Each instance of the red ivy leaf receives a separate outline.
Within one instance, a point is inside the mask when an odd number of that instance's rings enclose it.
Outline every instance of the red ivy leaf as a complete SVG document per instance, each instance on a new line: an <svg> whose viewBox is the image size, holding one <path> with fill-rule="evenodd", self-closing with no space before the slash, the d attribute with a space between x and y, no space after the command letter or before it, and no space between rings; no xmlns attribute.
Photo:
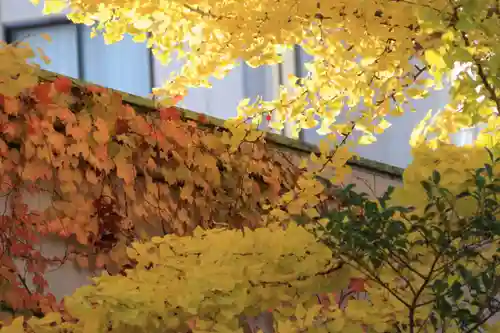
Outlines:
<svg viewBox="0 0 500 333"><path fill-rule="evenodd" d="M152 130L151 134L149 135L157 142L163 142L165 139L164 135L161 132Z"/></svg>
<svg viewBox="0 0 500 333"><path fill-rule="evenodd" d="M37 241L34 234L32 234L29 230L22 228L19 227L14 230L14 234L20 239L21 239L28 242L26 243L32 244L36 242Z"/></svg>
<svg viewBox="0 0 500 333"><path fill-rule="evenodd" d="M76 118L74 113L72 112L67 108L60 108L59 111L58 116L62 121L67 122L76 122Z"/></svg>
<svg viewBox="0 0 500 333"><path fill-rule="evenodd" d="M97 147L94 149L94 154L99 160L104 161L108 158L108 146L106 145L102 145Z"/></svg>
<svg viewBox="0 0 500 333"><path fill-rule="evenodd" d="M63 229L58 232L60 233L58 233L60 237L67 238L70 236L71 236L71 234L68 230L64 229Z"/></svg>
<svg viewBox="0 0 500 333"><path fill-rule="evenodd" d="M162 121L171 120L180 120L180 113L177 108L173 107L169 107L167 108L162 108L159 110L160 114L160 118Z"/></svg>
<svg viewBox="0 0 500 333"><path fill-rule="evenodd" d="M351 278L350 285L349 283L349 288L356 292L364 292L366 291L365 286L365 280L361 278Z"/></svg>
<svg viewBox="0 0 500 333"><path fill-rule="evenodd" d="M48 287L48 284L46 280L39 274L34 274L33 279L32 277L32 282L37 286L41 288L45 288Z"/></svg>
<svg viewBox="0 0 500 333"><path fill-rule="evenodd" d="M271 115L267 115L266 118L267 121L271 121L272 118Z"/></svg>
<svg viewBox="0 0 500 333"><path fill-rule="evenodd" d="M34 95L38 102L46 105L52 103L52 100L49 95L51 91L52 85L50 82L46 82L38 85L34 87Z"/></svg>
<svg viewBox="0 0 500 333"><path fill-rule="evenodd" d="M175 103L177 103L183 100L184 96L180 95L177 95L173 97L174 104Z"/></svg>
<svg viewBox="0 0 500 333"><path fill-rule="evenodd" d="M72 82L69 78L65 77L59 77L54 80L54 87L57 92L67 94L70 92L72 86Z"/></svg>
<svg viewBox="0 0 500 333"><path fill-rule="evenodd" d="M135 116L135 112L133 108L129 105L123 105L125 112L125 114L133 116L134 114Z"/></svg>
<svg viewBox="0 0 500 333"><path fill-rule="evenodd" d="M106 91L106 89L105 88L93 85L90 85L86 87L87 91L93 93L102 93Z"/></svg>
<svg viewBox="0 0 500 333"><path fill-rule="evenodd" d="M115 126L116 134L120 135L121 134L127 133L129 130L129 128L127 120L118 118L116 121Z"/></svg>
<svg viewBox="0 0 500 333"><path fill-rule="evenodd" d="M34 135L38 132L37 131L34 125L30 123L28 124L27 133L30 135Z"/></svg>
<svg viewBox="0 0 500 333"><path fill-rule="evenodd" d="M198 121L201 123L206 123L207 121L207 117L205 115L201 114L198 117Z"/></svg>
<svg viewBox="0 0 500 333"><path fill-rule="evenodd" d="M112 95L113 98L117 100L117 101L121 103L122 101L122 96L121 94L117 92L113 92Z"/></svg>
<svg viewBox="0 0 500 333"><path fill-rule="evenodd" d="M20 256L28 254L31 249L32 249L31 246L21 243L15 243L11 245L10 249L11 253L15 256Z"/></svg>
<svg viewBox="0 0 500 333"><path fill-rule="evenodd" d="M196 327L196 319L192 319L188 321L188 325L191 330L194 330Z"/></svg>
<svg viewBox="0 0 500 333"><path fill-rule="evenodd" d="M32 116L28 118L27 125L27 132L29 135L33 135L37 134L40 130L40 121L37 116Z"/></svg>

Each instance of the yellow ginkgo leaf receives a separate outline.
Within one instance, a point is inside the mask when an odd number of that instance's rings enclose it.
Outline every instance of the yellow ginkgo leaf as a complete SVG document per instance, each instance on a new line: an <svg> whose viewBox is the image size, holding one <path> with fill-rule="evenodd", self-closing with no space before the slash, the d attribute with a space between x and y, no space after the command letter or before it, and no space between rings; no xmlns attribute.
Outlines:
<svg viewBox="0 0 500 333"><path fill-rule="evenodd" d="M68 3L66 0L45 0L44 3L43 14L46 15L50 14L59 13L64 9L67 7Z"/></svg>
<svg viewBox="0 0 500 333"><path fill-rule="evenodd" d="M438 69L442 69L447 67L446 63L441 55L436 51L431 49L432 50L426 50L425 53L425 58L429 65L434 66Z"/></svg>
<svg viewBox="0 0 500 333"><path fill-rule="evenodd" d="M375 136L368 134L364 134L358 141L358 143L361 145L368 145L373 143L377 140Z"/></svg>

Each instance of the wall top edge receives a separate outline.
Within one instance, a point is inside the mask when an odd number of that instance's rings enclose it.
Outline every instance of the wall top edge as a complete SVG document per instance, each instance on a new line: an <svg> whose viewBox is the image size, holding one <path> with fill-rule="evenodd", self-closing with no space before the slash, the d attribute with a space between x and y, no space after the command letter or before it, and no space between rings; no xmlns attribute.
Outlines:
<svg viewBox="0 0 500 333"><path fill-rule="evenodd" d="M125 92L66 76L67 78L71 79L75 86L81 86L91 85L101 87L121 95L124 102L134 107L138 112L145 113L158 108L158 103L152 99L130 94ZM348 160L348 164L353 167L388 176L394 178L401 179L403 174L404 169L380 162L360 157ZM319 151L317 147L311 144L287 137L279 134L271 133L266 133L266 140L273 145L299 153L306 154ZM211 127L219 127L224 128L224 120L208 115L203 114L204 118L204 126ZM190 110L177 107L181 114L181 117L187 120L192 120L198 122L201 114ZM43 80L52 81L59 77L64 76L53 72L40 69L40 78Z"/></svg>

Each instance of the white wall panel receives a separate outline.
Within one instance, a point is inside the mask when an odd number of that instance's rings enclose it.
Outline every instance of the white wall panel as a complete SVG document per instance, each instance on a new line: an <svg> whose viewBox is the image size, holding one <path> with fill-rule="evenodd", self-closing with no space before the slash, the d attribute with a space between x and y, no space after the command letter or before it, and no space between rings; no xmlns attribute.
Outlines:
<svg viewBox="0 0 500 333"><path fill-rule="evenodd" d="M79 76L77 42L77 29L75 25L63 24L58 25L24 29L20 30L13 30L11 36L12 40L28 42L33 50L38 53L37 48L41 48L45 54L50 59L50 63L46 64L39 56L33 60L44 69L52 71L76 78L80 77ZM50 42L41 37L42 32L48 34L52 40Z"/></svg>
<svg viewBox="0 0 500 333"><path fill-rule="evenodd" d="M237 115L237 106L241 100L248 97L254 99L258 95L262 96L266 99L269 99L273 88L271 82L271 71L270 67L256 68L252 68L244 64L241 64L233 69L226 77L220 80L211 77L212 88L193 88L189 89L187 94L179 105L190 110L210 115L222 119L226 119ZM180 69L180 62L174 59L167 66L163 66L156 58L153 65L154 71L154 85L157 87L161 86L169 79L171 72L178 72Z"/></svg>
<svg viewBox="0 0 500 333"><path fill-rule="evenodd" d="M151 87L150 52L145 43L137 43L133 41L131 36L127 35L119 42L108 45L105 44L102 34L90 39L91 28L82 25L80 30L81 46L81 52L83 72L81 77L85 80L140 96L147 97L151 92Z"/></svg>

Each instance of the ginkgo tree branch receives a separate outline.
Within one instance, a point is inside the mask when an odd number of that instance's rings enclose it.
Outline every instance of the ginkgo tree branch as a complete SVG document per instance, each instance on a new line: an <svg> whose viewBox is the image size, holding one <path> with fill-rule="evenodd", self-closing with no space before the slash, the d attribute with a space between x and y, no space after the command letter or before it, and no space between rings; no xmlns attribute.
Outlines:
<svg viewBox="0 0 500 333"><path fill-rule="evenodd" d="M500 113L500 99L497 93L498 88L493 85L485 71L480 59L476 56L472 56L473 61L477 69L477 73L489 95L489 97L496 105L496 113ZM469 39L464 31L460 31L460 36L461 34L462 39L467 47L471 47L472 46Z"/></svg>

